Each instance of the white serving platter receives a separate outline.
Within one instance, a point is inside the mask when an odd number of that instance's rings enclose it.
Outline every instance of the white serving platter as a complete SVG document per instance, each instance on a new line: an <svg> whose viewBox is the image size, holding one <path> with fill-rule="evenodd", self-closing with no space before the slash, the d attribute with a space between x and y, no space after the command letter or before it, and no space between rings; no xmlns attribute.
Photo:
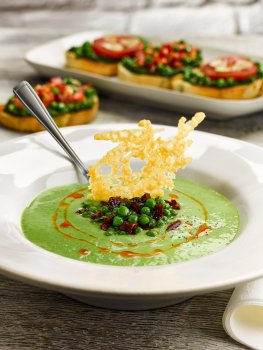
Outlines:
<svg viewBox="0 0 263 350"><path fill-rule="evenodd" d="M78 261L60 256L42 249L27 240L21 230L20 220L23 209L40 191L54 186L78 182L74 168L65 156L63 152L47 132L43 132L15 139L0 145L0 272L10 277L42 287L58 291L93 305L119 309L148 309L172 304L194 295L233 287L240 283L263 276L263 237L262 233L263 221L262 209L263 187L263 150L256 146L238 140L196 131L192 135L195 144L189 149L194 161L184 170L180 171L179 176L211 187L229 198L238 208L241 219L240 233L232 243L216 253L191 261L160 266L135 267L103 265ZM112 147L108 142L94 141L93 133L114 129L135 128L133 124L114 124L110 125L68 127L61 130L79 156L88 164L93 163ZM164 127L161 137L168 138L175 134L175 127Z"/></svg>
<svg viewBox="0 0 263 350"><path fill-rule="evenodd" d="M122 81L114 77L105 77L79 70L71 69L65 67L65 51L71 47L80 45L86 41L90 41L101 36L109 33L92 31L80 33L69 36L44 44L33 49L26 53L25 57L26 61L42 74L48 76L60 75L65 77L70 76L81 80L84 82L92 82L99 90L121 96L137 102L139 100L145 103L167 109L173 110L178 113L183 114L201 111L205 112L209 118L218 119L225 119L247 115L263 110L263 96L249 100L224 100L192 95L164 89L139 85ZM229 51L200 46L203 51L203 55L206 60L231 53ZM163 37L162 42L167 41ZM236 53L233 50L232 54Z"/></svg>

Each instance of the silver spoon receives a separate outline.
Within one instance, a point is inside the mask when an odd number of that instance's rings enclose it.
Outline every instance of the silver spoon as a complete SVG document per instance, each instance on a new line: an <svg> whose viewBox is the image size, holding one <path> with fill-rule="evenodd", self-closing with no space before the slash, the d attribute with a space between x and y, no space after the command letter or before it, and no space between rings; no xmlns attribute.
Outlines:
<svg viewBox="0 0 263 350"><path fill-rule="evenodd" d="M89 178L87 169L83 163L65 139L59 130L53 119L50 115L48 111L40 99L35 92L31 85L26 81L22 81L12 89L14 93L23 104L36 118L43 126L53 137L64 150L86 179L88 182Z"/></svg>

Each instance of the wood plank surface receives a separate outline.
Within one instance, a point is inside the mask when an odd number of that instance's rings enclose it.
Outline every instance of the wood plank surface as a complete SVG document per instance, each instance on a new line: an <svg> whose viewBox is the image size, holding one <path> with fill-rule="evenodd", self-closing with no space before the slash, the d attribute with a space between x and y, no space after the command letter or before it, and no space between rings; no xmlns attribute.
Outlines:
<svg viewBox="0 0 263 350"><path fill-rule="evenodd" d="M0 277L0 350L53 349L114 350L155 349L162 350L175 349L179 350L220 349L224 350L247 349L227 336L222 327L222 316L231 294L231 290L223 291L195 297L183 303L169 307L151 311L130 312L106 310L93 307L74 301L58 293L41 289L17 282L5 277ZM17 82L23 79L28 79L33 83L42 78L23 61L23 54L31 47L64 34L65 28L55 32L50 29L45 31L29 28L10 28L0 29L0 103L4 103L6 98L11 94L12 88ZM125 101L117 97L101 96L101 107L98 117L93 123L131 122L139 120L143 117L150 118L153 122L173 125L177 123L178 115L171 112ZM206 120L200 128L202 130L234 137L263 145L263 126L262 113L253 115L224 122ZM250 52L259 55L258 49L262 44L262 37L250 36L212 39L206 38L199 38L200 42L217 46L224 44L229 47L234 43L239 50L246 50L249 46ZM5 141L22 134L0 128L0 141Z"/></svg>

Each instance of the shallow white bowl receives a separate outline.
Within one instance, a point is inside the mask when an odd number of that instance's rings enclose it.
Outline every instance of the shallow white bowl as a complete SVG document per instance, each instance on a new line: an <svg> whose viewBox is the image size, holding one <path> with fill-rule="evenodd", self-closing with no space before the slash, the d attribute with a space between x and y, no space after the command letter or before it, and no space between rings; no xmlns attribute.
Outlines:
<svg viewBox="0 0 263 350"><path fill-rule="evenodd" d="M0 145L0 270L6 275L36 285L62 292L75 298L98 306L122 309L145 309L158 307L174 303L196 294L228 288L263 275L263 237L262 233L263 223L262 207L263 199L263 149L237 140L201 132L193 132L194 145L189 150L194 159L192 164L180 172L179 176L211 187L225 195L238 207L241 218L241 226L240 233L233 243L220 251L205 257L187 262L155 267L125 267L101 265L72 260L46 251L30 242L24 237L20 227L21 213L28 202L41 191L46 188L78 181L74 168L47 132L43 132L9 141ZM101 130L131 128L132 124L115 124L107 126L84 126L62 129L63 133L86 164L92 163L111 147L106 141L93 141L93 134ZM175 132L175 128L164 126L163 137L171 137Z"/></svg>

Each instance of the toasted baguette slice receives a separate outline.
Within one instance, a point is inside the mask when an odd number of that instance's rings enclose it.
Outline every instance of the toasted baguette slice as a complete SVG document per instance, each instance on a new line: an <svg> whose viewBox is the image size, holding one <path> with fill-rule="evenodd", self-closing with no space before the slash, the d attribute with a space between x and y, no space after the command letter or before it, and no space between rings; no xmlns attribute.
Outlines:
<svg viewBox="0 0 263 350"><path fill-rule="evenodd" d="M29 117L31 116L25 117L15 116L4 111L4 105L0 105L0 124L8 128L20 131L27 132L36 132L44 130L44 127L37 121L35 117ZM54 120L59 127L78 125L89 123L91 121L95 118L98 108L99 103L98 101L98 97L94 95L94 103L92 107L87 109L82 110L77 112L64 114L54 117Z"/></svg>
<svg viewBox="0 0 263 350"><path fill-rule="evenodd" d="M89 72L105 76L116 76L117 74L117 69L118 63L108 63L104 62L94 61L84 58L79 58L72 52L66 52L66 66L70 68L75 68L81 70L89 71Z"/></svg>
<svg viewBox="0 0 263 350"><path fill-rule="evenodd" d="M208 87L204 86L194 85L190 83L183 80L181 75L173 78L171 83L173 89L182 92L209 97L221 99L239 99L237 100L246 99L251 99L259 96L263 83L263 79L258 79L252 83L225 88Z"/></svg>
<svg viewBox="0 0 263 350"><path fill-rule="evenodd" d="M122 80L138 84L145 85L153 86L161 88L171 89L171 78L164 77L155 75L137 74L130 71L120 63L118 65L118 78Z"/></svg>

